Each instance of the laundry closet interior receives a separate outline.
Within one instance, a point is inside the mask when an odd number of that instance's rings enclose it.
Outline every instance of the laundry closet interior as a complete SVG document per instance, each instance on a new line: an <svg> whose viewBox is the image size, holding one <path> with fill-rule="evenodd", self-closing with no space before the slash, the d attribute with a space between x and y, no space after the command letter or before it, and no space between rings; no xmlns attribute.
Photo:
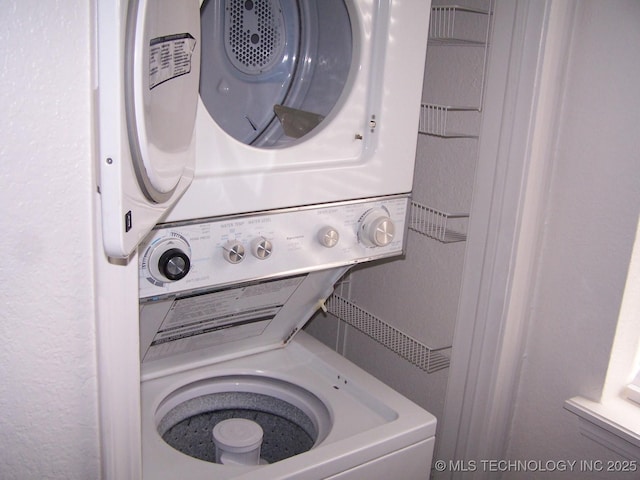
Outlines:
<svg viewBox="0 0 640 480"><path fill-rule="evenodd" d="M468 223L473 194L491 26L491 1L461 3L456 6L432 4L430 29L423 88L409 229L405 257L401 260L357 267L338 284L335 295L329 301L329 314L318 313L306 329L440 418L443 413L451 352L464 264Z"/></svg>

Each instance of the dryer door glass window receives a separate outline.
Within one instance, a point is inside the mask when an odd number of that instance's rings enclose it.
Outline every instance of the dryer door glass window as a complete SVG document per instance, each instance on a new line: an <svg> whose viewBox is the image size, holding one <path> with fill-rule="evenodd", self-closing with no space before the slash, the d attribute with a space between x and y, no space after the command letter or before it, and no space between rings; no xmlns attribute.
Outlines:
<svg viewBox="0 0 640 480"><path fill-rule="evenodd" d="M200 84L200 96L209 114L227 134L243 143L259 147L283 147L321 127L324 119L338 106L352 68L353 36L348 10L343 0L206 0L201 8L202 42L202 66Z"/></svg>
<svg viewBox="0 0 640 480"><path fill-rule="evenodd" d="M172 0L139 0L130 2L128 15L126 41L125 78L126 118L134 167L141 189L149 200L159 203L170 199L182 177L192 175L192 152L197 105L200 64L200 20L197 0L186 2L176 2Z"/></svg>

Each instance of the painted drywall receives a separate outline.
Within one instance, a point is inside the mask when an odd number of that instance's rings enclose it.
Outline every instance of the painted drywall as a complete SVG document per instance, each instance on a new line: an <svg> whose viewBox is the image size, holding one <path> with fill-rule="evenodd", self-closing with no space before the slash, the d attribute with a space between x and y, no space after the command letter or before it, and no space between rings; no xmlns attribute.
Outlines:
<svg viewBox="0 0 640 480"><path fill-rule="evenodd" d="M576 5L572 43L565 79L565 93L558 111L559 118L544 232L542 236L535 287L532 292L529 331L507 453L508 458L598 460L621 459L605 448L580 435L577 418L563 408L564 400L578 394L598 401L605 377L640 209L640 138L636 132L640 123L640 95L636 84L640 73L640 57L635 46L640 45L640 3L633 1L604 2L581 0ZM638 474L582 473L580 478L636 478ZM539 474L521 472L518 478L539 478ZM544 478L568 478L557 472L545 474Z"/></svg>
<svg viewBox="0 0 640 480"><path fill-rule="evenodd" d="M0 324L0 476L3 480L48 479L99 479L96 363L92 258L92 162L90 92L90 29L91 21L90 2L75 0L60 2L42 2L31 0L9 0L2 3L0 18L0 176L2 276L2 310Z"/></svg>

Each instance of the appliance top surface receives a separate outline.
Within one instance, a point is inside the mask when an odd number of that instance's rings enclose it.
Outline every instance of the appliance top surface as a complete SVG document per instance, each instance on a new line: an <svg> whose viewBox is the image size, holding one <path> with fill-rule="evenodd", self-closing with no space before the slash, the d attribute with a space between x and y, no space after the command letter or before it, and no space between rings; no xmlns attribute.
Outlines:
<svg viewBox="0 0 640 480"><path fill-rule="evenodd" d="M159 476L147 478L171 478L188 468L194 479L213 475L217 478L235 478L242 469L241 478L277 478L279 474L306 470L330 462L335 462L334 466L337 472L377 458L434 436L436 425L435 417L373 377L338 354L303 332L286 347L142 381L143 421L143 436L145 471ZM158 413L172 393L177 391L182 399L189 398L191 388L196 396L203 393L203 384L207 379L230 377L261 378L287 382L307 390L320 399L329 410L332 424L328 436L309 451L266 467L228 467L192 459L169 447L157 433ZM238 389L242 390L242 382L238 381Z"/></svg>

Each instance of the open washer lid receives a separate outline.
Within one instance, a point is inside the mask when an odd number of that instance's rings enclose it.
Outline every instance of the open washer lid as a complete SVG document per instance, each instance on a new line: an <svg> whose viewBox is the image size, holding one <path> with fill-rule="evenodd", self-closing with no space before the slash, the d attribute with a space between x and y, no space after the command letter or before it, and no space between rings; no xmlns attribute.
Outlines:
<svg viewBox="0 0 640 480"><path fill-rule="evenodd" d="M99 79L98 100L99 104L100 168L99 190L101 195L103 239L107 255L114 257L127 257L165 213L182 195L193 179L195 160L195 123L197 107L200 66L200 16L198 0L175 2L171 0L132 0L128 2L98 2L99 37L98 41Z"/></svg>
<svg viewBox="0 0 640 480"><path fill-rule="evenodd" d="M335 282L347 271L348 267L341 267L264 281L239 284L198 292L189 292L164 298L149 297L140 303L140 355L144 378L151 378L204 365L212 364L286 346L332 293Z"/></svg>

